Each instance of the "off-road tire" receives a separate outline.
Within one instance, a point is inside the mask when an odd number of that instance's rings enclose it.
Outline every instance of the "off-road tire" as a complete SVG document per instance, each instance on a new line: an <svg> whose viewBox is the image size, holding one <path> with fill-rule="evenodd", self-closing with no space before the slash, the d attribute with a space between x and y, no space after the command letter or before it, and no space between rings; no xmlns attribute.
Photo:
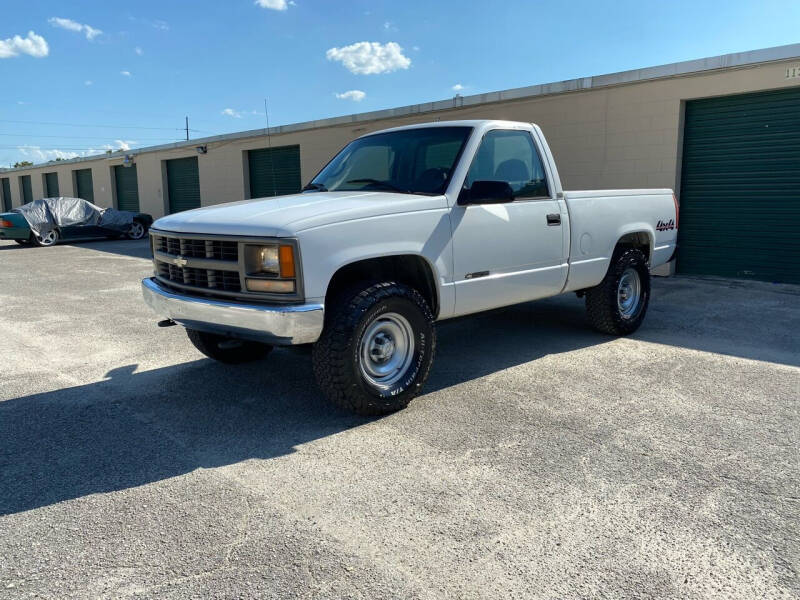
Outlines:
<svg viewBox="0 0 800 600"><path fill-rule="evenodd" d="M381 282L352 288L331 302L322 334L312 350L313 371L318 385L329 400L339 408L367 416L387 414L404 408L418 395L427 380L435 353L436 333L433 316L427 302L417 290L395 282ZM362 338L371 324L384 314L400 314L410 326L414 344L410 363L400 379L388 389L376 389L365 377L360 366Z"/></svg>
<svg viewBox="0 0 800 600"><path fill-rule="evenodd" d="M641 250L633 248L621 248L614 253L607 273L602 282L586 292L585 299L588 319L593 328L601 332L613 335L626 335L636 331L644 319L648 306L650 294L650 275L646 257ZM634 314L627 318L622 315L618 302L618 292L620 280L623 274L628 268L634 268L638 274L641 287L639 305Z"/></svg>
<svg viewBox="0 0 800 600"><path fill-rule="evenodd" d="M263 358L272 350L272 346L257 342L246 340L236 340L220 335L195 330L187 329L187 334L190 340L199 351L209 358L228 364L239 364L253 361Z"/></svg>

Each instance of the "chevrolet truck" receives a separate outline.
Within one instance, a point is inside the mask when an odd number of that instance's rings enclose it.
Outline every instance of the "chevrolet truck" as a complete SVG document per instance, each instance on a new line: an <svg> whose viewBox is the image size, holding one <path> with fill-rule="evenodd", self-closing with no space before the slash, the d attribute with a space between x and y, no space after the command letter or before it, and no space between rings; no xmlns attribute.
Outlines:
<svg viewBox="0 0 800 600"><path fill-rule="evenodd" d="M650 297L650 270L670 260L676 247L679 207L671 189L563 191L556 163L540 128L530 123L484 120L419 124L370 133L347 144L298 194L220 204L158 218L150 230L155 275L142 281L144 299L167 325L180 324L200 353L226 364L262 359L275 345L312 345L313 373L322 392L337 406L368 416L403 409L422 390L434 360L437 321L571 292L585 299L589 324L605 334L625 335L635 331L644 319Z"/></svg>

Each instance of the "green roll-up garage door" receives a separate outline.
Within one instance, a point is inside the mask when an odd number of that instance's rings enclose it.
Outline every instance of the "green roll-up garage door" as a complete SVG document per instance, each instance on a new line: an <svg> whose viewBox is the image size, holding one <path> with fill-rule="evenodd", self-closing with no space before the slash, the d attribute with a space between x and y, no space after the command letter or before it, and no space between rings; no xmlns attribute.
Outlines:
<svg viewBox="0 0 800 600"><path fill-rule="evenodd" d="M59 191L58 176L56 172L51 172L44 175L45 181L45 197L59 197Z"/></svg>
<svg viewBox="0 0 800 600"><path fill-rule="evenodd" d="M250 186L250 198L256 198L297 193L301 191L300 150L299 145L253 150L248 151L248 159Z"/></svg>
<svg viewBox="0 0 800 600"><path fill-rule="evenodd" d="M22 198L23 204L31 203L33 199L31 184L31 175L26 175L24 176L20 176L19 181L22 193Z"/></svg>
<svg viewBox="0 0 800 600"><path fill-rule="evenodd" d="M800 124L800 87L782 90L692 101L686 103L677 268L680 273L713 275L795 283L800 283Z"/></svg>
<svg viewBox="0 0 800 600"><path fill-rule="evenodd" d="M166 161L166 166L168 185L168 193L170 213L174 213L200 207L200 193L198 163L196 156L188 158L176 159Z"/></svg>
<svg viewBox="0 0 800 600"><path fill-rule="evenodd" d="M2 185L1 189L2 195L2 202L3 210L7 212L11 210L12 206L11 200L10 183L8 178L2 178Z"/></svg>
<svg viewBox="0 0 800 600"><path fill-rule="evenodd" d="M114 174L116 191L117 209L120 210L139 212L138 178L136 164L128 166L114 166Z"/></svg>
<svg viewBox="0 0 800 600"><path fill-rule="evenodd" d="M93 203L94 201L93 188L92 169L81 169L75 171L76 192L78 197Z"/></svg>

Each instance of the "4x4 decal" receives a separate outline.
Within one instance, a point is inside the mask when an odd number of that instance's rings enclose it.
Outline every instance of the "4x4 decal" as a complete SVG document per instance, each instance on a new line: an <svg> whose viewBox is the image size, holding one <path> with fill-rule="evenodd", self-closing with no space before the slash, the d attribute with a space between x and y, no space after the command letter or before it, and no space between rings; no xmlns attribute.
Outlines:
<svg viewBox="0 0 800 600"><path fill-rule="evenodd" d="M657 231L664 231L671 230L675 229L675 223L674 219L671 219L667 222L660 220L658 220L656 228Z"/></svg>

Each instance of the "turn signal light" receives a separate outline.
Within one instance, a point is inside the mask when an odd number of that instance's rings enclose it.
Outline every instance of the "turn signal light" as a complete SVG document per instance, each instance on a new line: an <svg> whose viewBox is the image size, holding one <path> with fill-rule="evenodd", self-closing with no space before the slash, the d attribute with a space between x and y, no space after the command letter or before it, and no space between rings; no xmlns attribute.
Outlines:
<svg viewBox="0 0 800 600"><path fill-rule="evenodd" d="M283 278L295 278L295 269L293 249L292 245L281 245L279 249L279 254L280 276Z"/></svg>

